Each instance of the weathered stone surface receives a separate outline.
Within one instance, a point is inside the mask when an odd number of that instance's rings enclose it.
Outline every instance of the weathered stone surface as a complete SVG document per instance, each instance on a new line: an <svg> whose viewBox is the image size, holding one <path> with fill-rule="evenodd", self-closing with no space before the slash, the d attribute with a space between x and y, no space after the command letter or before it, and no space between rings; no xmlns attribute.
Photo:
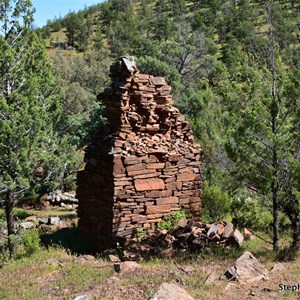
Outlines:
<svg viewBox="0 0 300 300"><path fill-rule="evenodd" d="M34 227L35 226L34 223L27 221L29 222L23 222L19 224L19 227L23 229L29 229Z"/></svg>
<svg viewBox="0 0 300 300"><path fill-rule="evenodd" d="M172 204L178 204L179 202L179 201L178 197L166 197L164 198L158 198L156 201L157 205Z"/></svg>
<svg viewBox="0 0 300 300"><path fill-rule="evenodd" d="M182 157L182 155L178 154L171 154L173 155L169 155L168 160L168 161L172 162L176 162L180 160Z"/></svg>
<svg viewBox="0 0 300 300"><path fill-rule="evenodd" d="M60 223L60 217L49 217L48 222L49 225L59 225Z"/></svg>
<svg viewBox="0 0 300 300"><path fill-rule="evenodd" d="M125 172L125 168L121 159L121 156L116 156L114 159L114 166L113 173L118 174L123 173Z"/></svg>
<svg viewBox="0 0 300 300"><path fill-rule="evenodd" d="M171 191L175 191L178 190L177 185L177 183L175 182L171 182L166 184L166 189Z"/></svg>
<svg viewBox="0 0 300 300"><path fill-rule="evenodd" d="M127 172L128 176L133 176L138 175L149 174L149 170L145 169L141 169L143 170L132 170Z"/></svg>
<svg viewBox="0 0 300 300"><path fill-rule="evenodd" d="M252 282L257 281L263 278L267 278L268 274L267 270L250 252L246 251L240 258L236 260L232 266L224 273L225 277L230 280L237 280L244 283L248 283Z"/></svg>
<svg viewBox="0 0 300 300"><path fill-rule="evenodd" d="M145 174L139 175L134 176L134 179L140 179L153 178L153 177L157 178L160 174L159 172L150 172Z"/></svg>
<svg viewBox="0 0 300 300"><path fill-rule="evenodd" d="M89 300L88 296L86 295L81 295L79 296L78 296L72 300Z"/></svg>
<svg viewBox="0 0 300 300"><path fill-rule="evenodd" d="M156 178L154 179L146 179L144 180L138 179L134 181L134 185L137 191L144 191L159 190L163 190L165 187L164 181L161 179Z"/></svg>
<svg viewBox="0 0 300 300"><path fill-rule="evenodd" d="M207 285L210 285L216 282L219 278L219 276L214 272L210 274L207 278L204 283Z"/></svg>
<svg viewBox="0 0 300 300"><path fill-rule="evenodd" d="M152 300L193 300L194 298L189 295L184 289L173 283L162 283L159 287L157 292L155 294L151 299Z"/></svg>
<svg viewBox="0 0 300 300"><path fill-rule="evenodd" d="M152 214L148 214L147 217L148 220L155 219L157 219L163 217L163 213L156 213Z"/></svg>
<svg viewBox="0 0 300 300"><path fill-rule="evenodd" d="M134 261L123 261L125 262L115 263L114 266L114 270L119 273L123 273L133 271L142 267L136 262Z"/></svg>
<svg viewBox="0 0 300 300"><path fill-rule="evenodd" d="M165 167L165 163L150 163L146 165L147 169L163 169Z"/></svg>
<svg viewBox="0 0 300 300"><path fill-rule="evenodd" d="M145 193L145 197L148 198L153 198L168 197L172 195L172 191L168 190L164 190L160 191L153 191Z"/></svg>
<svg viewBox="0 0 300 300"><path fill-rule="evenodd" d="M224 229L224 236L225 238L229 238L233 233L234 229L234 225L230 222L227 222Z"/></svg>
<svg viewBox="0 0 300 300"><path fill-rule="evenodd" d="M271 268L271 273L275 273L280 272L285 270L286 268L282 263L278 262L273 266L272 270Z"/></svg>
<svg viewBox="0 0 300 300"><path fill-rule="evenodd" d="M238 229L235 229L234 233L233 231L232 237L238 245L238 246L242 246L241 245L243 242L244 238L243 236Z"/></svg>
<svg viewBox="0 0 300 300"><path fill-rule="evenodd" d="M121 261L119 256L117 255L111 254L108 256L110 261L113 262L120 262Z"/></svg>
<svg viewBox="0 0 300 300"><path fill-rule="evenodd" d="M189 172L178 174L177 179L177 181L191 181L195 180L196 176L196 174L190 171L191 172Z"/></svg>
<svg viewBox="0 0 300 300"><path fill-rule="evenodd" d="M149 214L155 214L166 213L171 211L171 205L159 205L155 206L147 206L146 213Z"/></svg>
<svg viewBox="0 0 300 300"><path fill-rule="evenodd" d="M207 233L207 234L209 237L213 237L216 233L217 235L218 229L218 228L216 224L212 224L209 229Z"/></svg>
<svg viewBox="0 0 300 300"><path fill-rule="evenodd" d="M145 164L139 163L141 164L137 164L131 165L126 167L126 169L128 172L132 171L145 170Z"/></svg>
<svg viewBox="0 0 300 300"><path fill-rule="evenodd" d="M159 85L161 86L166 85L165 78L163 77L151 77L149 80L149 82L153 85Z"/></svg>

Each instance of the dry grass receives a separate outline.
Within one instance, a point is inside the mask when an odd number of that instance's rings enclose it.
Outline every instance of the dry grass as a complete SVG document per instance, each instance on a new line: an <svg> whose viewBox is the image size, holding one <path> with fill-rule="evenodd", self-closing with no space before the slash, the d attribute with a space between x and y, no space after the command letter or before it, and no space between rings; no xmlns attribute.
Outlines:
<svg viewBox="0 0 300 300"><path fill-rule="evenodd" d="M298 254L285 250L277 254L273 253L270 245L257 238L244 243L242 249L231 248L211 247L200 253L183 253L179 256L171 259L161 259L155 258L142 262L140 269L124 273L115 273L113 269L113 263L104 258L85 260L78 260L77 256L70 253L79 253L78 249L84 245L77 236L75 231L70 228L49 233L48 240L54 241L52 245L60 245L65 246L46 249L41 249L36 253L29 257L13 261L9 261L0 268L0 299L14 300L45 299L72 299L79 295L87 294L89 299L138 300L150 299L162 282L172 282L176 283L185 289L196 299L216 300L255 299L300 299L298 292L279 292L279 284L300 284L300 260ZM279 258L283 261L286 270L271 275L267 281L261 281L245 285L218 280L210 285L203 284L208 276L213 273L218 277L246 250L252 253L270 270ZM27 211L28 213L42 217L53 215L63 215L67 216L76 212L64 211L58 209L41 211Z"/></svg>
<svg viewBox="0 0 300 300"><path fill-rule="evenodd" d="M285 270L271 275L267 281L261 281L245 285L218 280L209 286L204 283L209 274L221 275L244 250L251 250L265 265L269 270L276 260L276 256L261 242L256 239L245 244L244 249L211 249L202 254L185 254L173 259L154 259L141 263L141 268L121 274L113 272L113 264L105 259L79 260L75 256L71 255L61 248L51 248L47 250L42 250L28 258L9 262L0 269L0 299L18 300L37 299L72 299L79 295L86 294L91 299L137 300L148 299L154 294L159 285L163 282L172 282L176 283L185 289L196 299L214 300L219 299L225 300L246 299L298 299L299 295L295 292L279 292L279 284L293 284L300 283L300 260L296 257L294 261L284 262Z"/></svg>

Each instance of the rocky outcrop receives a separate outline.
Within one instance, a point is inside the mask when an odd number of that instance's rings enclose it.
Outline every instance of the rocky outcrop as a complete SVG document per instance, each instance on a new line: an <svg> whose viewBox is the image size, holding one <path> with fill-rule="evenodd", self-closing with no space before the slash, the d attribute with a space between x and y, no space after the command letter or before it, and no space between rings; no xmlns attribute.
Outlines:
<svg viewBox="0 0 300 300"><path fill-rule="evenodd" d="M78 182L77 197L79 201L78 213L80 218L79 223L79 231L94 242L98 248L106 248L112 246L113 242L121 238L128 238L133 236L138 228L151 232L155 230L157 223L161 221L163 216L184 209L195 219L200 217L201 174L200 170L202 149L195 142L190 125L179 111L173 104L173 99L171 95L171 87L167 85L164 78L139 73L133 60L123 57L111 67L112 85L97 97L106 107L105 113L108 123L109 131L104 135L99 132L85 154L86 166L84 170L78 174Z"/></svg>

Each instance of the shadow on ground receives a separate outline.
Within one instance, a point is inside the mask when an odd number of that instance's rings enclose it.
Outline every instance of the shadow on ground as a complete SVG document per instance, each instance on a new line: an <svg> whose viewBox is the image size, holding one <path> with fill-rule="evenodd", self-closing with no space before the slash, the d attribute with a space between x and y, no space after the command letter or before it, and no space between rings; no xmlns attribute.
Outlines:
<svg viewBox="0 0 300 300"><path fill-rule="evenodd" d="M49 247L61 247L67 250L72 254L76 255L89 254L95 254L95 250L91 244L82 237L78 233L77 227L68 227L66 228L62 228L52 232L48 232L41 234L41 241L44 246Z"/></svg>

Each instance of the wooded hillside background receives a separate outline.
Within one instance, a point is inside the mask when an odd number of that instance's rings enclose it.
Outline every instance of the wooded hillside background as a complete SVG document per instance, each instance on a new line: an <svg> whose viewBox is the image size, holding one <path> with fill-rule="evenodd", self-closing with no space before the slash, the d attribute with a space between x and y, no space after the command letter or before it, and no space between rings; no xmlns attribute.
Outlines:
<svg viewBox="0 0 300 300"><path fill-rule="evenodd" d="M141 72L166 77L166 81L172 86L177 107L185 114L192 125L194 133L204 152L203 172L205 181L203 192L204 217L211 220L223 218L228 212L237 222L254 229L262 229L272 236L274 250L278 249L280 232L287 231L292 235L292 246L298 247L300 232L300 145L299 140L300 96L300 3L294 0L266 1L234 0L193 0L110 0L75 13L70 12L67 16L48 21L47 26L33 30L43 41L53 62L53 71L58 79L55 99L59 99L59 122L54 125L56 134L67 139L57 152L65 158L63 166L56 169L56 186L66 189L74 189L76 171L81 165L75 156L70 157L70 147L79 154L94 134L101 127L104 135L106 123L103 117L101 103L96 102L96 97L109 83L109 65L121 55L131 55L135 57ZM49 169L25 185L26 193L40 193L50 188L43 183L50 178L50 163L44 169ZM39 82L41 90L49 89L50 85ZM1 157L7 148L1 147Z"/></svg>

